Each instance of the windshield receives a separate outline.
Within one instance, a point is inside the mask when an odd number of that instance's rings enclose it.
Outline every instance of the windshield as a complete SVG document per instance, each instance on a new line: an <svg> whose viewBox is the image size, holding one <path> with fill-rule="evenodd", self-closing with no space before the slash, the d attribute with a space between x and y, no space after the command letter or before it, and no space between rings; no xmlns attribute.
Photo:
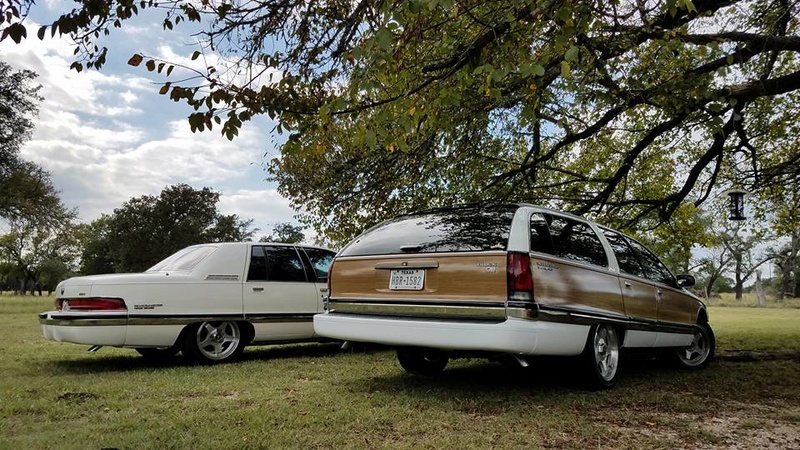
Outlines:
<svg viewBox="0 0 800 450"><path fill-rule="evenodd" d="M192 270L204 259L209 255L216 250L217 246L203 245L198 245L185 248L177 252L151 267L145 272L158 272L181 271L188 272Z"/></svg>
<svg viewBox="0 0 800 450"><path fill-rule="evenodd" d="M512 221L517 205L503 205L491 206L467 205L465 206L424 211L406 216L402 216L383 223L366 232L342 251L341 256L381 255L388 254L477 251L506 249Z"/></svg>

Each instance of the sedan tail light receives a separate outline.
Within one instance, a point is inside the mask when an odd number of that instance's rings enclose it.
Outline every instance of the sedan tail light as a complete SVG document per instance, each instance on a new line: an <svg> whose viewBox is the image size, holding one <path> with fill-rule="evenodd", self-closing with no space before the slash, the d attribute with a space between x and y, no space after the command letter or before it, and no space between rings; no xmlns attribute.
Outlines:
<svg viewBox="0 0 800 450"><path fill-rule="evenodd" d="M55 304L56 309L60 311L126 311L127 307L123 299L117 298L93 297L85 298L66 298L56 299Z"/></svg>

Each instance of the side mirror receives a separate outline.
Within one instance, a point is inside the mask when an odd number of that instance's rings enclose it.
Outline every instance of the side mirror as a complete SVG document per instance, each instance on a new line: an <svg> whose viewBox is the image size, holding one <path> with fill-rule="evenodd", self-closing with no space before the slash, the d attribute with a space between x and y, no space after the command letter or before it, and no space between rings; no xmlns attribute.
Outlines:
<svg viewBox="0 0 800 450"><path fill-rule="evenodd" d="M690 287L695 285L696 281L693 275L683 274L681 275L677 275L676 277L678 285L679 286L685 288Z"/></svg>

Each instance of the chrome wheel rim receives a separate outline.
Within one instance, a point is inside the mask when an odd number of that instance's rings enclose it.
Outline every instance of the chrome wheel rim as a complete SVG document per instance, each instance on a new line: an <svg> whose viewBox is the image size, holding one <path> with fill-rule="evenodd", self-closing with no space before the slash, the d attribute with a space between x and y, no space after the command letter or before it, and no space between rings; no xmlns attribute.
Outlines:
<svg viewBox="0 0 800 450"><path fill-rule="evenodd" d="M692 343L687 347L678 350L678 356L686 366L697 366L703 363L708 357L710 353L710 340L704 331L696 331L694 335Z"/></svg>
<svg viewBox="0 0 800 450"><path fill-rule="evenodd" d="M598 326L594 336L593 345L595 361L598 375L605 381L610 381L614 379L618 367L619 357L619 347L617 337L615 331L611 328L604 325Z"/></svg>
<svg viewBox="0 0 800 450"><path fill-rule="evenodd" d="M205 357L211 360L222 360L227 358L234 354L238 347L241 339L241 334L238 326L236 322L204 322L198 329L195 336L198 350Z"/></svg>

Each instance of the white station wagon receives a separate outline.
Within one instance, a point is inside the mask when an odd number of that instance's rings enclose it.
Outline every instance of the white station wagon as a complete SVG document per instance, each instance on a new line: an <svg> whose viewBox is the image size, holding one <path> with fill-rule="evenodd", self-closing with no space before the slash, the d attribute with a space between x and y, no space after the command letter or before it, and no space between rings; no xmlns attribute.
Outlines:
<svg viewBox="0 0 800 450"><path fill-rule="evenodd" d="M674 276L654 254L630 237L570 214L526 204L486 206L472 205L423 211L386 221L365 232L337 254L329 274L330 294L325 313L314 317L314 328L319 335L347 341L382 343L396 348L400 365L411 373L433 374L444 369L449 358L479 356L494 359L515 359L524 366L532 355L582 355L591 387L605 388L613 386L617 380L621 348L668 352L685 368L703 368L714 355L715 342L705 305L684 288L695 283L691 275Z"/></svg>
<svg viewBox="0 0 800 450"><path fill-rule="evenodd" d="M322 248L284 244L243 242L195 245L181 250L142 273L97 275L71 278L60 283L56 289L55 311L40 313L39 319L45 339L91 345L93 351L105 346L133 348L145 357L168 357L180 351L194 361L205 364L225 361L239 354L246 345L270 344L321 340L313 331L312 316L322 311L323 298L327 295L326 276L335 252Z"/></svg>

